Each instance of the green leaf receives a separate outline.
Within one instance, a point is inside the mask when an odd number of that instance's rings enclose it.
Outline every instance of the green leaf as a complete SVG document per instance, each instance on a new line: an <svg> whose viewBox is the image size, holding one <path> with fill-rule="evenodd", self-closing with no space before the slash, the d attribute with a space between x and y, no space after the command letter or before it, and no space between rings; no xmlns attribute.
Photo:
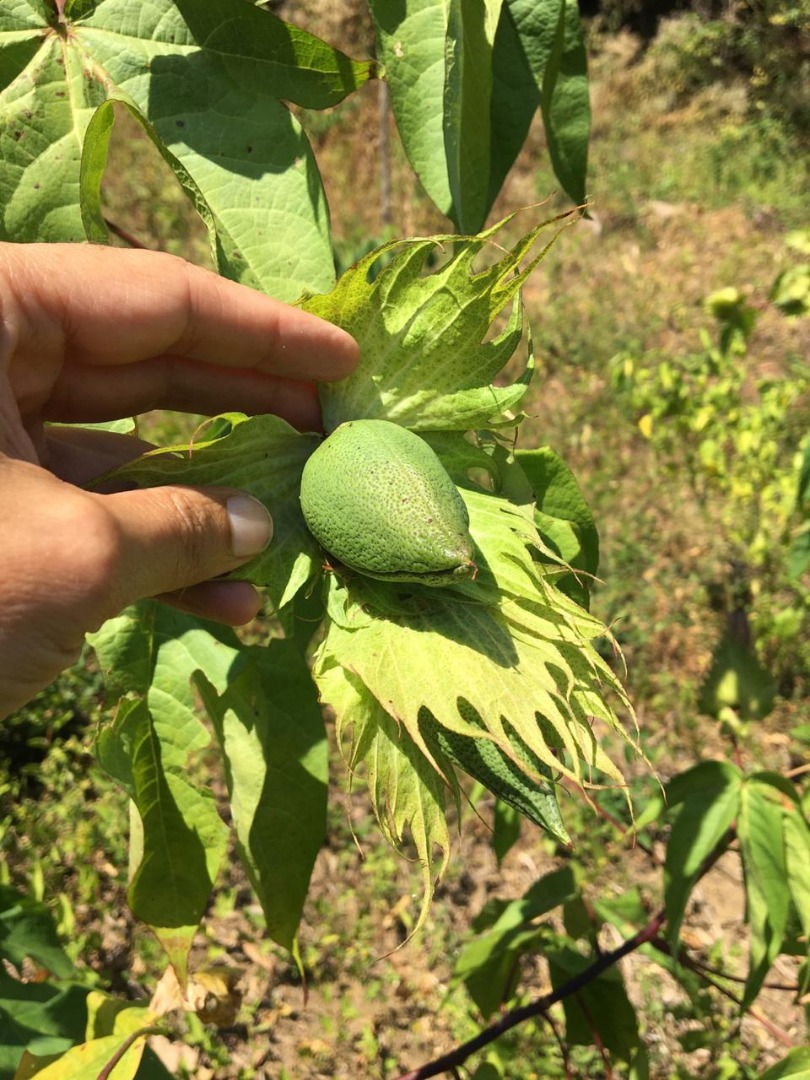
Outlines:
<svg viewBox="0 0 810 1080"><path fill-rule="evenodd" d="M789 577L795 580L800 578L810 567L810 523L795 536L795 537L788 551L786 562L786 567Z"/></svg>
<svg viewBox="0 0 810 1080"><path fill-rule="evenodd" d="M270 938L292 951L312 869L325 834L328 769L328 749L321 712L307 665L294 642L274 639L265 647L249 647L233 655L227 674L227 686L219 692L208 680L205 667L196 673L195 681L213 723L225 757L227 783L240 857L261 903Z"/></svg>
<svg viewBox="0 0 810 1080"><path fill-rule="evenodd" d="M495 265L474 273L472 263L497 230L470 239L446 236L394 242L370 254L344 273L334 291L326 296L314 296L305 302L306 309L343 327L357 339L362 352L359 365L348 379L321 387L321 400L327 432L344 421L359 417L388 419L416 431L464 430L515 423L510 414L524 397L533 366L531 358L523 374L511 385L494 387L491 383L520 343L524 323L518 291L549 245L520 269L543 225L537 226ZM444 265L423 277L426 260L441 245L454 245L454 254ZM494 339L484 340L495 317L511 304L513 309L505 327ZM383 251L394 253L389 265L370 282L369 269Z"/></svg>
<svg viewBox="0 0 810 1080"><path fill-rule="evenodd" d="M483 1062L476 1068L475 1072L471 1075L470 1080L503 1080L504 1075L501 1069L492 1062Z"/></svg>
<svg viewBox="0 0 810 1080"><path fill-rule="evenodd" d="M97 747L101 763L128 789L138 809L130 902L134 913L154 927L182 976L185 953L206 905L224 852L227 831L220 820L203 762L210 749L210 736L194 711L198 690L213 722L222 749L236 839L242 861L263 907L270 937L291 949L313 864L324 834L327 762L322 717L303 656L293 641L274 640L267 648L244 648L232 631L151 602L108 622L92 640L113 693L131 695L120 702L114 722L99 732Z"/></svg>
<svg viewBox="0 0 810 1080"><path fill-rule="evenodd" d="M792 266L780 274L775 281L769 298L782 313L790 318L797 318L810 315L810 263L805 263Z"/></svg>
<svg viewBox="0 0 810 1080"><path fill-rule="evenodd" d="M550 519L571 524L575 544L571 544L565 533L559 533L558 554L567 564L592 576L597 575L599 559L599 540L595 521L572 472L559 455L547 446L531 450L516 449L515 457L530 483L536 502L537 509L542 516L540 527ZM553 535L546 538L554 543Z"/></svg>
<svg viewBox="0 0 810 1080"><path fill-rule="evenodd" d="M63 41L50 25L56 14L41 4L16 3L5 5L0 18L0 160L0 239L18 242L67 240L74 241L85 239L78 204L78 181L82 134L93 108L103 100L103 90L92 77L85 78L75 50L63 48Z"/></svg>
<svg viewBox="0 0 810 1080"><path fill-rule="evenodd" d="M218 642L195 619L156 602L146 602L108 622L91 639L112 693L125 694L113 719L99 730L95 747L100 763L128 792L138 813L132 817L129 902L134 914L152 926L183 981L187 951L206 906L225 850L228 832L219 815L204 763L211 739L197 715L191 677L200 668L220 686L226 678L226 664L238 645L234 634L218 626Z"/></svg>
<svg viewBox="0 0 810 1080"><path fill-rule="evenodd" d="M543 71L542 97L541 108L551 158L555 173L568 195L580 206L585 200L586 192L587 157L590 129L590 113L587 76L587 59L577 3L572 0L558 0L559 12L554 34L552 51Z"/></svg>
<svg viewBox="0 0 810 1080"><path fill-rule="evenodd" d="M154 1015L144 1006L134 1005L122 998L118 998L98 990L93 990L87 996L88 1019L86 1037L87 1041L110 1035L131 1035L144 1029L153 1021Z"/></svg>
<svg viewBox="0 0 810 1080"><path fill-rule="evenodd" d="M334 278L326 202L310 146L284 101L319 109L333 105L373 76L372 62L355 62L304 31L240 0L211 0L202 6L192 0L156 0L135 7L123 0L68 5L68 32L53 32L54 12L44 5L15 4L0 19L0 144L4 165L0 179L0 240L82 240L85 234L79 207L80 164L85 132L96 108L116 99L126 103L145 126L204 216L220 272L290 301L306 290L329 288ZM88 146L84 172L84 193L97 189L105 162L112 113L108 105ZM105 233L97 207L88 210L90 235L99 240Z"/></svg>
<svg viewBox="0 0 810 1080"><path fill-rule="evenodd" d="M94 430L123 435L132 435L137 436L137 419L130 417L117 420L94 423L89 422L72 425L66 425L45 423L46 428L58 428L67 427L72 429L75 428L83 430Z"/></svg>
<svg viewBox="0 0 810 1080"><path fill-rule="evenodd" d="M577 4L569 0L505 0L493 54L492 135L492 172L489 189L494 198L524 143L537 108L541 105L552 166L565 191L576 205L584 203L590 126L587 61Z"/></svg>
<svg viewBox="0 0 810 1080"><path fill-rule="evenodd" d="M650 1067L649 1056L646 1047L642 1044L638 1048L632 1061L630 1070L628 1074L628 1080L650 1080Z"/></svg>
<svg viewBox="0 0 810 1080"><path fill-rule="evenodd" d="M804 449L797 488L797 495L796 500L798 508L804 511L807 516L810 516L810 435L805 440Z"/></svg>
<svg viewBox="0 0 810 1080"><path fill-rule="evenodd" d="M749 971L741 1004L743 1012L748 1009L757 995L774 960L781 950L786 930L789 902L785 847L783 839L783 804L787 796L780 783L781 778L762 773L748 777L742 786L739 816L737 827L745 877L748 922L750 929L750 948Z"/></svg>
<svg viewBox="0 0 810 1080"><path fill-rule="evenodd" d="M538 35L533 24L542 6L542 2L521 5L513 0L505 0L498 25L492 53L492 81L490 134L491 164L489 176L489 199L494 201L526 140L533 120L541 103L542 74L550 49L537 49ZM537 78L528 57L536 52ZM516 12L520 16L519 26L515 18Z"/></svg>
<svg viewBox="0 0 810 1080"><path fill-rule="evenodd" d="M786 800L783 804L783 826L787 879L791 897L794 904L805 940L807 952L810 956L810 828L798 801Z"/></svg>
<svg viewBox="0 0 810 1080"><path fill-rule="evenodd" d="M562 1002L566 1020L565 1037L568 1044L592 1046L596 1036L605 1048L625 1061L631 1061L639 1045L638 1023L635 1010L627 995L621 971L614 966L579 988L575 994L566 995ZM562 948L555 948L546 954L552 986L558 990L592 964L594 959L583 955L572 945Z"/></svg>
<svg viewBox="0 0 810 1080"><path fill-rule="evenodd" d="M410 0L406 3L394 5L388 0L368 0L374 21L377 46L389 87L391 104L405 151L413 168L428 195L442 212L449 216L454 206L444 148L446 65L445 53L448 27L448 5L426 0Z"/></svg>
<svg viewBox="0 0 810 1080"><path fill-rule="evenodd" d="M117 109L126 110L138 124L170 167L208 229L214 261L223 261L223 230L219 229L213 212L201 190L178 158L169 151L145 116L130 102L110 99L98 107L87 126L83 145L80 174L80 200L82 217L88 239L98 243L109 243L109 234L102 201L102 184L107 163L109 147Z"/></svg>
<svg viewBox="0 0 810 1080"><path fill-rule="evenodd" d="M234 573L233 577L265 586L274 604L282 608L313 575L320 562L319 548L306 527L298 500L301 473L307 458L320 443L319 436L299 433L277 416L265 415L251 418L232 416L233 428L230 434L209 443L203 441L187 446L148 454L105 476L103 480L113 479L146 487L173 484L238 486L266 504L273 518L275 536L267 551Z"/></svg>
<svg viewBox="0 0 810 1080"><path fill-rule="evenodd" d="M550 938L550 927L535 924L539 918L577 895L577 888L570 866L543 876L529 888L523 897L506 905L494 923L483 933L465 945L460 952L453 971L453 983L464 982L473 1000L485 1019L498 1009L502 1002L507 1001L513 989L520 957L537 949L540 944Z"/></svg>
<svg viewBox="0 0 810 1080"><path fill-rule="evenodd" d="M590 901L589 908L590 922L592 926L594 913L602 920L610 922L619 928L623 936L628 936L649 919L649 911L638 887L634 886L617 895L608 897L596 896ZM569 936L585 936L584 934L576 935L569 930Z"/></svg>
<svg viewBox="0 0 810 1080"><path fill-rule="evenodd" d="M787 570L790 577L794 579L800 578L810 566L810 436L804 439L804 447L797 486L796 499L796 511L803 522L793 540L787 556Z"/></svg>
<svg viewBox="0 0 810 1080"><path fill-rule="evenodd" d="M490 791L534 823L548 831L553 838L567 847L571 847L571 840L564 826L557 799L552 771L511 732L507 732L512 754L507 754L489 738L485 727L476 711L461 701L459 711L465 721L481 732L476 736L467 736L443 728L426 709L419 716L420 730L433 758L441 754L483 784Z"/></svg>
<svg viewBox="0 0 810 1080"><path fill-rule="evenodd" d="M776 681L761 664L750 646L742 642L730 631L726 630L715 648L712 657L712 664L700 689L699 708L704 714L717 718L723 718L724 710L730 709L743 721L760 720L773 710L776 694Z"/></svg>
<svg viewBox="0 0 810 1080"><path fill-rule="evenodd" d="M523 145L534 114L542 106L552 164L564 188L576 203L583 202L589 125L586 59L577 5L563 0L449 0L445 5L419 0L393 5L383 0L371 0L378 46L390 88L391 105L408 158L430 198L465 233L480 230L502 184Z"/></svg>
<svg viewBox="0 0 810 1080"><path fill-rule="evenodd" d="M54 920L46 905L29 897L6 885L0 885L0 958L9 961L19 969L27 958L57 977L68 978L73 974L74 967L59 941Z"/></svg>
<svg viewBox="0 0 810 1080"><path fill-rule="evenodd" d="M810 1080L810 1047L804 1046L794 1048L780 1061L768 1068L760 1075L760 1080Z"/></svg>
<svg viewBox="0 0 810 1080"><path fill-rule="evenodd" d="M581 575L573 573L557 578L556 585L584 607L588 608L590 579L596 576L599 559L599 539L594 519L572 472L560 457L549 446L531 450L516 449L515 458L530 483L535 499L535 522L545 542L560 559L575 571L583 571Z"/></svg>
<svg viewBox="0 0 810 1080"><path fill-rule="evenodd" d="M550 928L546 926L533 927L527 926L502 933L487 935L462 949L454 973L458 981L463 981L472 1000L485 1021L509 1001L516 992L520 976L519 961L521 957L538 952L544 953L551 936Z"/></svg>
<svg viewBox="0 0 810 1080"><path fill-rule="evenodd" d="M490 205L490 126L482 121L490 112L492 92L492 50L502 0L449 0L445 50L445 77L443 101L444 144L451 198L450 216L461 232L474 233L484 225Z"/></svg>
<svg viewBox="0 0 810 1080"><path fill-rule="evenodd" d="M26 1048L36 1048L36 1052L43 1055L60 1054L84 1039L87 1020L87 988L74 985L58 987L50 983L23 982L13 977L0 964L0 1080L12 1080Z"/></svg>
<svg viewBox="0 0 810 1080"><path fill-rule="evenodd" d="M168 7L177 9L177 13L170 12L175 24L166 29L157 11L153 16L140 11L136 18L131 12L121 33L136 31L140 38L145 37L143 19L148 18L147 29L157 30L157 40L171 40L172 32L183 36L185 45L194 44L219 60L222 68L239 88L253 87L257 94L290 101L304 108L323 109L335 106L348 94L358 89L375 74L374 61L355 61L308 32L269 13L229 0L208 0L204 6L193 0L174 0ZM102 5L110 9L102 20L87 20L82 26L119 29L112 20L122 15L107 1Z"/></svg>
<svg viewBox="0 0 810 1080"><path fill-rule="evenodd" d="M521 813L507 802L496 797L493 814L493 847L499 867L509 852L519 840L521 829Z"/></svg>
<svg viewBox="0 0 810 1080"><path fill-rule="evenodd" d="M80 162L79 181L79 194L80 208L87 239L95 243L106 244L109 240L109 233L102 206L102 186L115 119L115 102L107 101L98 106L90 119L85 130ZM142 116L134 109L129 110L140 120Z"/></svg>
<svg viewBox="0 0 810 1080"><path fill-rule="evenodd" d="M704 862L722 840L739 811L741 794L741 778L738 770L730 763L710 761L701 763L675 777L665 788L665 799L670 809L678 808L667 847L664 874L665 905L670 939L677 942L681 922L690 895Z"/></svg>

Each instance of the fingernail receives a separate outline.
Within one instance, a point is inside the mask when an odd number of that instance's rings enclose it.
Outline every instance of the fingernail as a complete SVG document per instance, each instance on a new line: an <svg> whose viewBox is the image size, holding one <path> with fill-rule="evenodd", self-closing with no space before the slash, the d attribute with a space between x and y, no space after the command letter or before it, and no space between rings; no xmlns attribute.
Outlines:
<svg viewBox="0 0 810 1080"><path fill-rule="evenodd" d="M230 519L233 555L237 557L249 556L258 554L268 546L273 536L273 523L270 515L262 503L249 495L237 495L227 499L226 508Z"/></svg>

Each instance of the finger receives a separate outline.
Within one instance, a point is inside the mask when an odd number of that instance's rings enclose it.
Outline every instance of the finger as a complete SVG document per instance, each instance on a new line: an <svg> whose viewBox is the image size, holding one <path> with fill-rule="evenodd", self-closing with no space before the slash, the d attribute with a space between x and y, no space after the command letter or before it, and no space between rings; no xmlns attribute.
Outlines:
<svg viewBox="0 0 810 1080"><path fill-rule="evenodd" d="M320 381L339 379L349 374L358 359L358 346L348 334L326 321L166 253L73 244L0 245L0 266L17 301L18 356L31 359L45 348L76 362L95 365L125 364L165 354L231 367L247 367L263 373Z"/></svg>
<svg viewBox="0 0 810 1080"><path fill-rule="evenodd" d="M60 479L81 487L107 472L131 461L151 450L155 449L154 445L131 435L125 435L112 432L71 427L49 426L44 429L44 436L39 448L40 463Z"/></svg>
<svg viewBox="0 0 810 1080"><path fill-rule="evenodd" d="M91 494L63 482L41 467L0 454L0 489L3 517L3 572L0 576L0 716L21 705L77 659L85 636L137 599L170 594L169 599L207 616L235 623L255 615L257 598L251 587L214 581L210 589L195 587L236 567L264 548L272 534L272 523L264 507L242 491L227 489L164 488L107 495Z"/></svg>
<svg viewBox="0 0 810 1080"><path fill-rule="evenodd" d="M202 489L174 485L98 496L115 526L107 540L112 546L101 561L101 574L105 572L115 587L109 601L114 611L138 599L180 592L233 570L264 550L272 539L273 527L269 513L259 501L242 492L216 488Z"/></svg>
<svg viewBox="0 0 810 1080"><path fill-rule="evenodd" d="M160 595L158 599L192 615L233 626L245 625L254 619L262 607L262 599L257 590L247 582L231 581L207 581L177 592Z"/></svg>
<svg viewBox="0 0 810 1080"><path fill-rule="evenodd" d="M130 365L101 368L79 363L69 363L62 368L43 411L45 419L65 423L91 422L115 419L159 409L166 409L210 415L226 409L254 414L271 412L282 417L300 430L320 430L321 422L317 390L313 383L267 375L248 369L236 369L171 357L161 357Z"/></svg>

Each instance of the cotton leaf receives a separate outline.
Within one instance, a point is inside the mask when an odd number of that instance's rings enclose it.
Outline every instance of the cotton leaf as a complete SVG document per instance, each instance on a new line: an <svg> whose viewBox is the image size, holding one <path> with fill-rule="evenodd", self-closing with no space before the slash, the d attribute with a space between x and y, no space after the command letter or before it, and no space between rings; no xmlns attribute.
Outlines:
<svg viewBox="0 0 810 1080"><path fill-rule="evenodd" d="M106 161L113 101L122 102L142 124L202 215L210 234L213 253L221 272L291 302L307 290L328 288L334 279L326 201L311 148L287 101L311 108L331 107L374 75L373 61L356 62L311 35L242 0L157 0L134 4L124 0L66 3L62 22L55 3L4 3L0 18L0 141L4 162L0 193L0 239L19 241L83 240L87 221L95 222L94 240L105 232L97 195Z"/></svg>
<svg viewBox="0 0 810 1080"><path fill-rule="evenodd" d="M218 693L201 669L194 678L216 731L224 755L229 796L239 855L262 905L269 937L292 951L314 863L323 841L326 824L328 753L322 715L304 659L293 642L273 638L267 646L244 648L232 659L226 687Z"/></svg>

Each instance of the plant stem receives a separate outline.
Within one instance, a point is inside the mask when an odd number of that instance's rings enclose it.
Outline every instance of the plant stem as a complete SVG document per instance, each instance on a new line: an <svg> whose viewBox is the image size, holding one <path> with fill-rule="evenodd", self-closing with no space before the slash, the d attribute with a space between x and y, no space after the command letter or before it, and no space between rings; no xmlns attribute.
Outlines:
<svg viewBox="0 0 810 1080"><path fill-rule="evenodd" d="M488 1045L507 1031L528 1019L545 1015L554 1004L577 992L624 957L646 944L655 944L667 919L666 910L661 908L644 927L613 950L599 955L590 966L552 992L537 999L529 1004L506 1013L499 1022L486 1028L475 1037L439 1058L401 1076L398 1080L424 1080L455 1069L474 1053ZM696 877L696 882L704 877L722 856L736 835L735 827L730 826L703 862ZM712 980L704 975L708 983Z"/></svg>
<svg viewBox="0 0 810 1080"><path fill-rule="evenodd" d="M655 938L649 943L657 950L671 956L680 964L693 972L739 1008L741 1000L717 980L724 978L742 982L746 980L716 972L694 960L681 948L675 955L668 942L660 938ZM784 1031L756 1010L749 1007L746 1013L786 1047L791 1048L795 1046L794 1040ZM771 988L796 991L797 987L780 986L772 984Z"/></svg>
<svg viewBox="0 0 810 1080"><path fill-rule="evenodd" d="M391 178L389 136L389 95L388 84L385 79L380 79L378 83L379 158L380 162L380 213L381 221L384 231L390 226L392 218L391 201Z"/></svg>
<svg viewBox="0 0 810 1080"><path fill-rule="evenodd" d="M552 992L507 1013L496 1023L486 1028L473 1038L447 1054L419 1068L401 1076L398 1080L427 1080L444 1072L449 1072L465 1062L469 1056L488 1045L507 1031L528 1019L543 1015L555 1004L578 991L624 957L657 937L666 920L666 913L662 908L643 928L612 951L603 953L587 968Z"/></svg>
<svg viewBox="0 0 810 1080"><path fill-rule="evenodd" d="M123 240L131 247L145 250L146 246L130 233L109 219L104 219L106 225L110 231Z"/></svg>
<svg viewBox="0 0 810 1080"><path fill-rule="evenodd" d="M614 1080L614 1075L611 1064L610 1057L596 1025L587 1007L580 994L576 994L575 997L578 1004L584 1015L591 1032L594 1043L602 1059L604 1071L605 1080Z"/></svg>
<svg viewBox="0 0 810 1080"><path fill-rule="evenodd" d="M743 984L747 981L744 976L733 975L714 968L692 957L683 950L678 953L676 959L699 975ZM797 993L799 989L798 984L785 984L765 981L762 985L763 989L769 989L793 993ZM657 939L650 943L660 951L672 953L667 942L662 939Z"/></svg>
<svg viewBox="0 0 810 1080"><path fill-rule="evenodd" d="M129 1035L118 1048L98 1074L96 1080L108 1080L117 1065L132 1046L138 1040L150 1034L161 1034L164 1029L154 1026L150 1026L138 1030Z"/></svg>

